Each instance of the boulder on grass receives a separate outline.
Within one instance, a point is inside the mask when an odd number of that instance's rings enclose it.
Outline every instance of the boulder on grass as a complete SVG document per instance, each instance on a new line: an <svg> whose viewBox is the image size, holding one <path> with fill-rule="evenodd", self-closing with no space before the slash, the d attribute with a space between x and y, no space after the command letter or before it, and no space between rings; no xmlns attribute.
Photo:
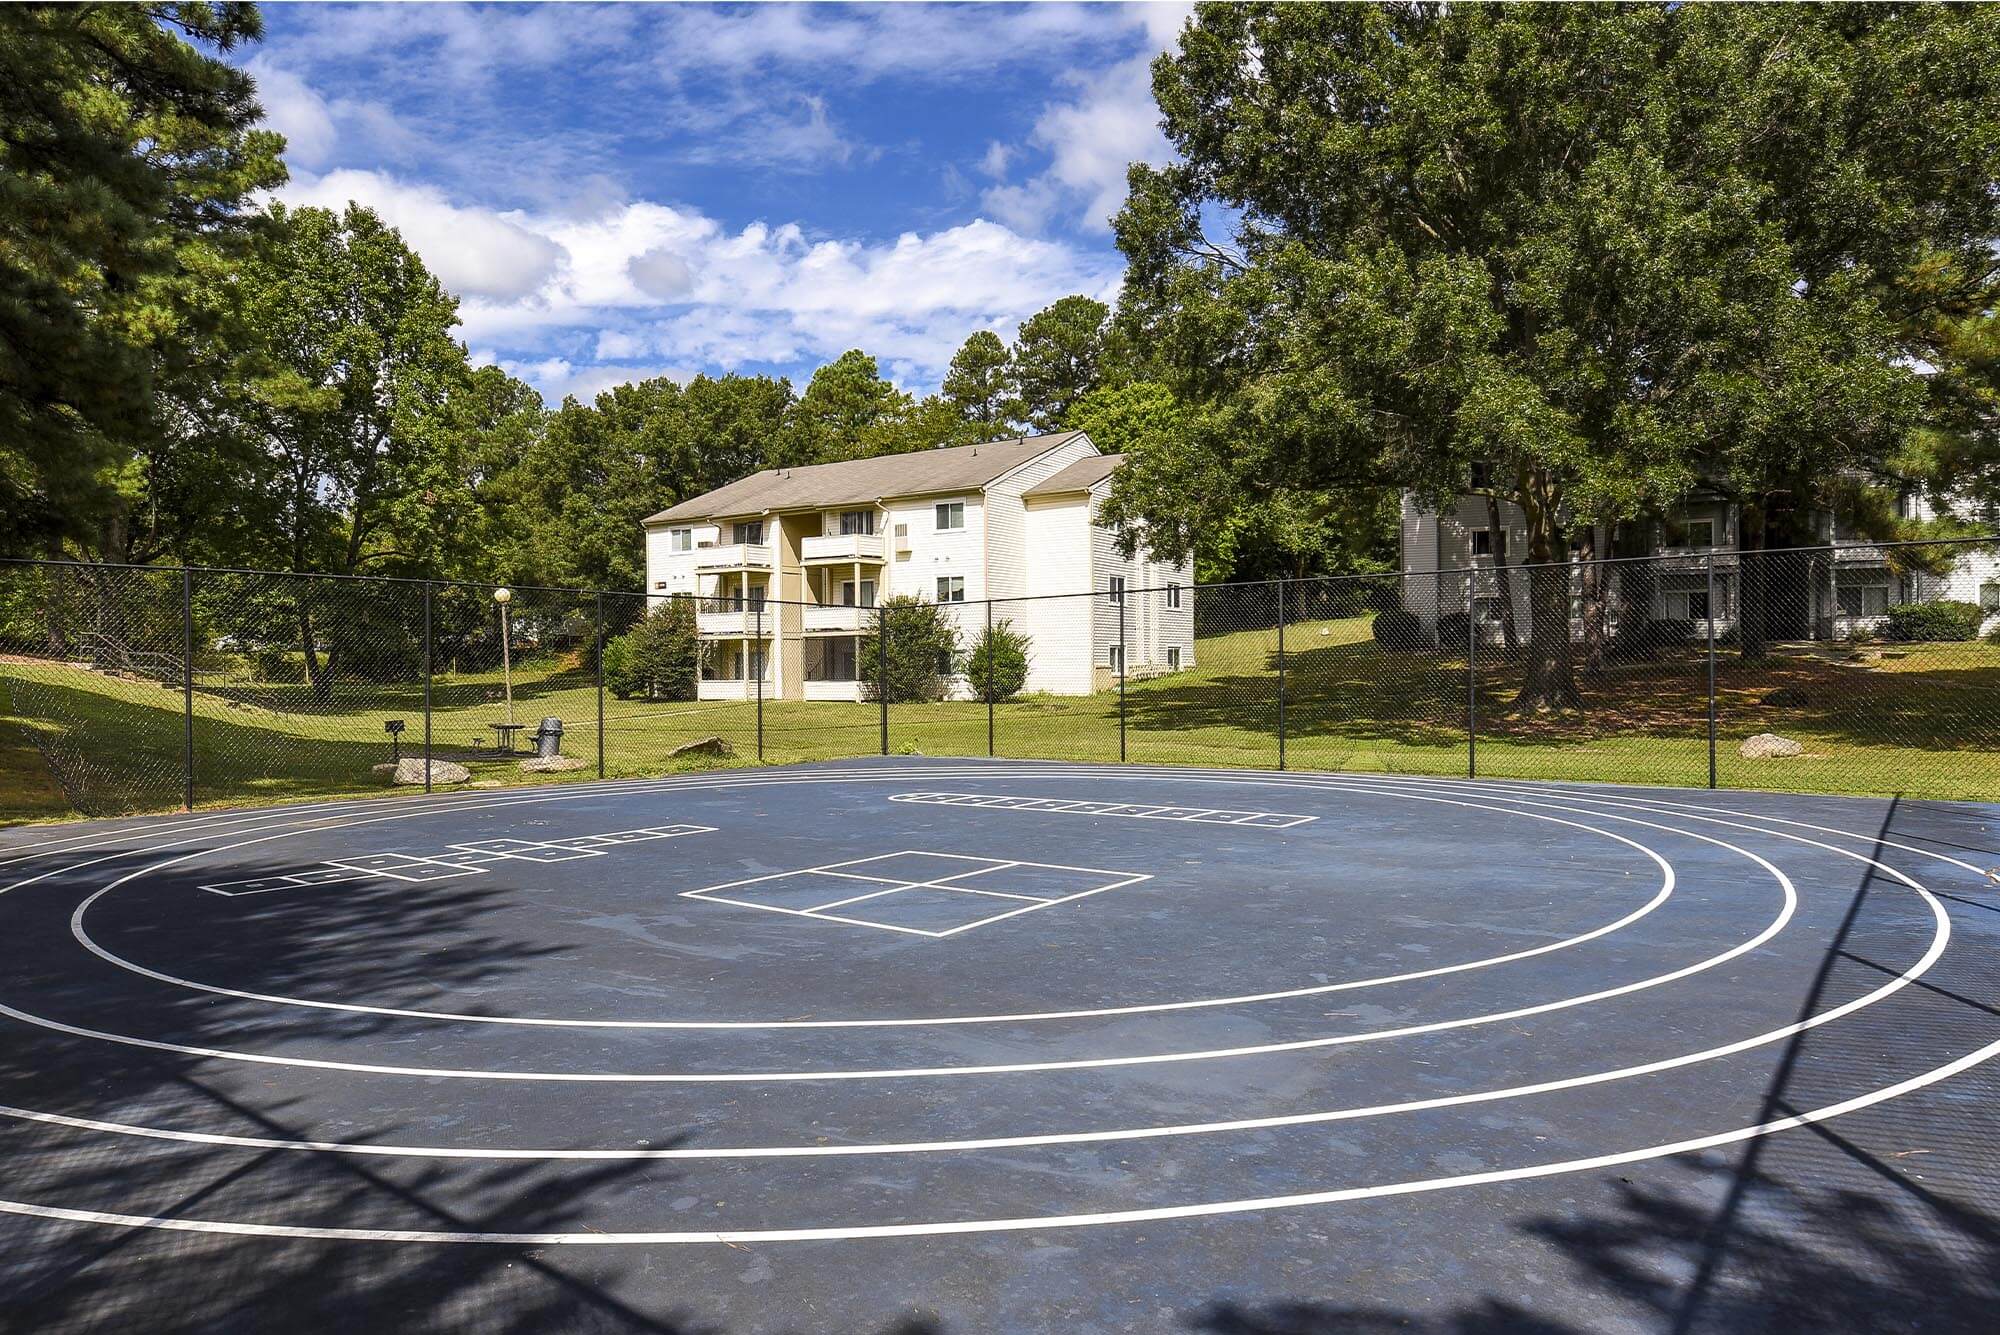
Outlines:
<svg viewBox="0 0 2000 1335"><path fill-rule="evenodd" d="M372 767L373 773L385 782L396 785L422 785L426 782L425 763L421 758L404 758L400 762L379 764ZM429 765L432 786L464 783L472 777L467 767L448 761L432 760Z"/></svg>
<svg viewBox="0 0 2000 1335"><path fill-rule="evenodd" d="M712 736L673 748L668 754L670 759L694 756L706 756L729 757L735 754L733 747L725 740L718 736Z"/></svg>
<svg viewBox="0 0 2000 1335"><path fill-rule="evenodd" d="M1750 759L1795 757L1803 753L1804 749L1802 743L1773 734L1765 733L1746 738L1739 746L1739 755L1743 758Z"/></svg>
<svg viewBox="0 0 2000 1335"><path fill-rule="evenodd" d="M523 772L541 773L566 772L584 768L585 762L576 758L557 755L549 757L536 757L521 761L518 766Z"/></svg>

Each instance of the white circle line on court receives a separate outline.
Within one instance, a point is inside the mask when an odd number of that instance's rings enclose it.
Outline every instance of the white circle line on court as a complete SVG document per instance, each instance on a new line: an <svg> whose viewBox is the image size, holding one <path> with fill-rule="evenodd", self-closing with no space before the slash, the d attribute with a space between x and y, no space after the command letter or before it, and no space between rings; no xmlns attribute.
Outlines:
<svg viewBox="0 0 2000 1335"><path fill-rule="evenodd" d="M102 897L171 863L157 863L117 879L84 899L72 914L71 934L84 948L117 968L172 986L267 1004L414 1019L533 1027L632 1030L794 1030L958 1026L1088 1019L1273 1002L1406 983L1517 962L1594 941L1632 925L1664 905L1674 892L1676 880L1673 866L1655 850L1630 838L1580 822L1510 808L1524 803L1510 797L1508 807L1382 789L1383 794L1492 812L1503 812L1576 828L1624 844L1650 859L1659 869L1662 881L1652 897L1630 913L1582 933L1518 951L1416 971L1257 993L1122 1006L956 1016L900 1017L770 1021L622 1020L510 1016L381 1006L306 998L224 987L157 970L123 957L96 940L85 927L85 915ZM239 844L203 851L203 856L243 846Z"/></svg>
<svg viewBox="0 0 2000 1335"><path fill-rule="evenodd" d="M1674 982L1712 968L1755 949L1780 933L1796 911L1798 895L1788 876L1766 859L1721 839L1609 812L1602 817L1710 843L1756 862L1778 881L1785 900L1777 916L1756 936L1707 959L1656 976L1596 992L1510 1010L1398 1028L1276 1043L1170 1053L980 1065L773 1072L536 1072L438 1067L397 1066L278 1055L174 1043L70 1025L0 1003L0 1014L71 1036L210 1059L380 1075L587 1084L699 1084L782 1083L1004 1075L1063 1070L1100 1069L1267 1055L1381 1041L1514 1020L1598 1002ZM1424 799L1477 809L1479 804L1434 797ZM285 835L269 835L245 843L261 843ZM1513 799L1523 805L1548 805Z"/></svg>

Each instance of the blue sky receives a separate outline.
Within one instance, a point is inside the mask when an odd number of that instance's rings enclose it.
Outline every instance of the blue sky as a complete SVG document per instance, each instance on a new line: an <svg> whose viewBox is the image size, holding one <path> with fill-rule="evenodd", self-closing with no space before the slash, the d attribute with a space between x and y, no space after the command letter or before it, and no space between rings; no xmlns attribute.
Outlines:
<svg viewBox="0 0 2000 1335"><path fill-rule="evenodd" d="M1129 161L1165 159L1146 68L1185 21L1185 5L461 6L455 5L269 5L264 42L239 57L256 76L270 122L290 139L288 202L338 206L353 198L381 211L460 297L464 338L477 360L502 363L553 400L649 375L743 370L805 375L848 347L864 347L905 388L931 390L963 337L982 326L1009 337L1018 321L1070 291L1111 299L1122 267L1108 230Z"/></svg>

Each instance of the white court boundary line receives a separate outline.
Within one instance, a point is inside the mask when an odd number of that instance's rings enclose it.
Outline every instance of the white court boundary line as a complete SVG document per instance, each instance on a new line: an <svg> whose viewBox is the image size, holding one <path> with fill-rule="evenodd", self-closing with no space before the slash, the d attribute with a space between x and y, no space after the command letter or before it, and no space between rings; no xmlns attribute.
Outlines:
<svg viewBox="0 0 2000 1335"><path fill-rule="evenodd" d="M496 1242L536 1245L600 1245L799 1240L977 1233L1194 1217L1319 1204L1546 1176L1634 1162L1728 1144L1840 1116L1931 1085L2000 1054L1998 1042L1902 1082L1815 1110L1729 1132L1617 1154L1519 1168L1363 1188L1098 1214L835 1229L585 1234L517 1234L338 1229L178 1219L84 1211L0 1201L0 1211L46 1218L182 1231L363 1241ZM1933 954L1942 954L1950 923L1936 899L1906 876L1878 860L1820 845L1876 866L1918 889L1941 922L1942 939L1933 939ZM1925 850L1910 850L1975 871L1960 861ZM1827 830L1851 838L1861 838L1848 832ZM1921 969L1905 974L1905 984Z"/></svg>
<svg viewBox="0 0 2000 1335"><path fill-rule="evenodd" d="M1662 857L1636 840L1575 821L1442 798L1418 798L1451 805L1506 812L1569 826L1622 843L1648 858L1660 869L1662 881L1653 897L1628 914L1583 933L1530 948L1429 969L1268 992L1126 1006L964 1016L865 1018L779 1021L595 1020L558 1017L523 1017L375 1006L269 994L205 983L153 969L124 958L96 941L83 925L85 912L99 899L132 880L186 859L174 859L143 868L111 883L81 903L73 916L72 933L85 948L116 967L171 985L212 994L279 1005L406 1018L561 1028L733 1030L920 1027L1096 1018L1260 1003L1399 984L1511 963L1579 945L1620 931L1657 910L1673 895L1677 882L1672 866ZM218 853L265 841L254 838L189 856ZM720 889L770 878L760 877L705 889ZM1300 780L1296 786L1316 786Z"/></svg>

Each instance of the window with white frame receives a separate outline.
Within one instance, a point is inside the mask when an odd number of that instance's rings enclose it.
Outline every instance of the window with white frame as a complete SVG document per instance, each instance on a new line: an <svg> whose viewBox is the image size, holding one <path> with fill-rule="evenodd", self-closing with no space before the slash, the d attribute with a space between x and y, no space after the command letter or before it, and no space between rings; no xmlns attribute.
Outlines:
<svg viewBox="0 0 2000 1335"><path fill-rule="evenodd" d="M738 544L755 545L762 545L764 526L762 521L737 522L733 529L733 541Z"/></svg>
<svg viewBox="0 0 2000 1335"><path fill-rule="evenodd" d="M875 581L871 580L854 581L847 580L841 582L840 590L841 596L840 601L843 606L870 608L875 607L876 589Z"/></svg>
<svg viewBox="0 0 2000 1335"><path fill-rule="evenodd" d="M1168 583L1165 592L1166 606L1168 610L1179 610L1182 605L1182 588L1176 583Z"/></svg>
<svg viewBox="0 0 2000 1335"><path fill-rule="evenodd" d="M953 674L954 666L952 653L948 650L941 650L937 653L935 666L937 674L941 676L948 676Z"/></svg>
<svg viewBox="0 0 2000 1335"><path fill-rule="evenodd" d="M1108 580L1107 592L1109 596L1108 600L1112 605L1122 604L1126 588L1126 579L1122 576L1110 576Z"/></svg>
<svg viewBox="0 0 2000 1335"><path fill-rule="evenodd" d="M858 509L841 512L838 518L838 531L841 536L858 535L873 535L875 531L875 511L867 509Z"/></svg>
<svg viewBox="0 0 2000 1335"><path fill-rule="evenodd" d="M962 530L965 526L965 506L963 501L953 501L935 504L935 527L939 532Z"/></svg>
<svg viewBox="0 0 2000 1335"><path fill-rule="evenodd" d="M1122 644L1112 644L1107 646L1106 653L1106 666L1113 671L1123 672L1124 666L1124 653Z"/></svg>
<svg viewBox="0 0 2000 1335"><path fill-rule="evenodd" d="M692 550L692 528L677 528L669 530L669 550L673 552L685 552Z"/></svg>
<svg viewBox="0 0 2000 1335"><path fill-rule="evenodd" d="M1471 531L1471 553L1476 557L1504 557L1506 553L1506 530L1497 530L1479 529Z"/></svg>
<svg viewBox="0 0 2000 1335"><path fill-rule="evenodd" d="M1181 665L1181 648L1177 645L1169 645L1166 649L1166 659L1169 670L1179 671Z"/></svg>
<svg viewBox="0 0 2000 1335"><path fill-rule="evenodd" d="M940 603L961 603L965 601L965 580L963 576L939 576L936 580L936 601Z"/></svg>
<svg viewBox="0 0 2000 1335"><path fill-rule="evenodd" d="M1713 518L1688 519L1682 518L1669 518L1664 525L1664 545L1670 548L1697 550L1709 550L1715 548L1716 522Z"/></svg>
<svg viewBox="0 0 2000 1335"><path fill-rule="evenodd" d="M1891 602L1891 587L1887 580L1863 583L1843 580L1837 591L1840 614L1849 617L1879 616L1885 614Z"/></svg>
<svg viewBox="0 0 2000 1335"><path fill-rule="evenodd" d="M1983 613L1990 614L2000 610L2000 582L1988 581L1981 584L1979 592L1979 604Z"/></svg>

